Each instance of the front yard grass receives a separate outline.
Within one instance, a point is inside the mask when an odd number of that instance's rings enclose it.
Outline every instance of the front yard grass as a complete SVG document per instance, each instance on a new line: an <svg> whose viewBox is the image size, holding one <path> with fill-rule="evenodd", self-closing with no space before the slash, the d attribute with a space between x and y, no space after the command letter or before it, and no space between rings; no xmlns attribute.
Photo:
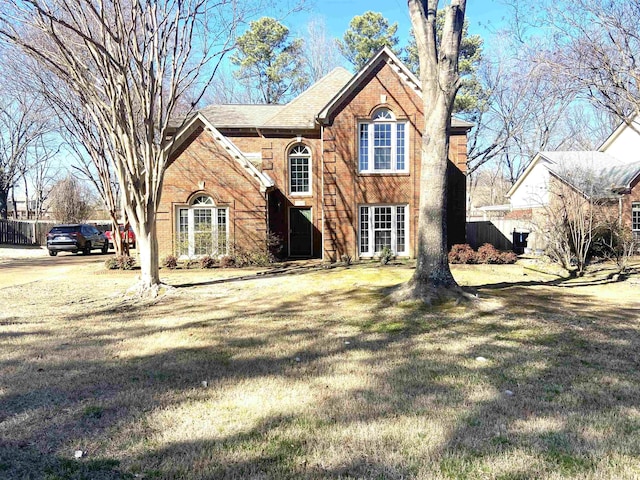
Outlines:
<svg viewBox="0 0 640 480"><path fill-rule="evenodd" d="M390 306L384 299L389 287L406 280L413 271L405 266L358 266L236 281L233 277L248 272L231 270L162 272L164 280L175 287L158 299L141 303L123 296L136 274L95 271L96 266L81 266L63 278L0 290L0 478L91 479L344 478L503 479L640 479L640 286L637 272L624 282L609 283L605 266L583 278L567 281L512 265L456 266L453 271L459 282L477 288L482 301L472 307L449 305L433 311L414 305Z"/></svg>

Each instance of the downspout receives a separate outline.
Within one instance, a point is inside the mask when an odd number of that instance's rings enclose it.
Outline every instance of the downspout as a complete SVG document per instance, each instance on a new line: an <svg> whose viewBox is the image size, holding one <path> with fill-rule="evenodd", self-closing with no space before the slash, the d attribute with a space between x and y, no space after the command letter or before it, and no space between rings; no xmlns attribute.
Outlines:
<svg viewBox="0 0 640 480"><path fill-rule="evenodd" d="M321 259L324 263L325 259L325 245L324 241L325 231L325 222L324 199L325 184L324 177L324 124L321 122L319 122L320 126L321 140L321 161L319 166L321 170L321 186L319 198L320 202L321 220ZM317 117L315 121L318 121Z"/></svg>

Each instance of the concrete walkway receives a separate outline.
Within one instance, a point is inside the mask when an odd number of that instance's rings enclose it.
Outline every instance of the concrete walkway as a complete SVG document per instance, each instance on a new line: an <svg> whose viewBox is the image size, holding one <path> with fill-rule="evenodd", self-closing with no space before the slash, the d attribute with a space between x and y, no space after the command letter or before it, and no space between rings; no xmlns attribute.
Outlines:
<svg viewBox="0 0 640 480"><path fill-rule="evenodd" d="M47 247L20 245L14 245L0 244L0 259L6 259L27 258L48 256Z"/></svg>

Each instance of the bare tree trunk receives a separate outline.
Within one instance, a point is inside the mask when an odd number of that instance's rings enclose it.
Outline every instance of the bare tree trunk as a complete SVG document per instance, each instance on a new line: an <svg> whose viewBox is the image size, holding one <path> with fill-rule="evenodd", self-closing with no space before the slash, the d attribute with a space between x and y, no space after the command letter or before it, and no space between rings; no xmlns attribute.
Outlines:
<svg viewBox="0 0 640 480"><path fill-rule="evenodd" d="M426 124L422 139L420 193L418 239L417 267L411 282L415 284L429 284L436 287L450 287L457 286L449 267L447 251L447 162L441 159L447 159L449 144L449 137L446 131L447 125L439 119L448 115L444 105L444 100L438 100L439 107L435 108L431 116L426 119Z"/></svg>
<svg viewBox="0 0 640 480"><path fill-rule="evenodd" d="M462 34L466 1L458 0L446 8L445 23L439 46L436 37L436 22L437 0L408 0L409 10L418 50L425 125L422 135L421 158L419 220L417 236L418 248L416 269L410 281L395 292L393 300L417 299L429 304L438 303L450 298L461 298L463 294L449 270L447 243L447 174L450 120L456 93L459 87L458 56Z"/></svg>
<svg viewBox="0 0 640 480"><path fill-rule="evenodd" d="M8 191L4 189L0 189L0 218L1 218L6 220L8 216Z"/></svg>
<svg viewBox="0 0 640 480"><path fill-rule="evenodd" d="M143 291L153 288L157 288L160 283L158 252L158 245L156 231L155 215L153 218L148 218L146 222L140 223L136 231L137 235L136 239L140 265L141 269L140 282L140 289Z"/></svg>
<svg viewBox="0 0 640 480"><path fill-rule="evenodd" d="M11 193L13 208L13 218L17 220L18 218L18 211L15 196L15 188L13 185L11 188Z"/></svg>

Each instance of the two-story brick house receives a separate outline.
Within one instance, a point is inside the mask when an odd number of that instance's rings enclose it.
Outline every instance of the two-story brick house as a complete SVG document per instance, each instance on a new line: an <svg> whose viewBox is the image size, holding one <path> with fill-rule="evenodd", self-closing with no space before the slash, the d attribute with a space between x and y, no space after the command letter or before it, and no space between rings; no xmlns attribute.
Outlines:
<svg viewBox="0 0 640 480"><path fill-rule="evenodd" d="M372 257L387 245L398 255L412 257L416 251L415 235L418 215L421 135L423 119L421 94L418 80L389 49L383 49L356 75L338 67L287 105L213 105L200 110L173 138L175 153L166 173L157 223L161 256L174 252L180 255L225 254L232 244L248 250L264 246L268 231L282 239L282 257L319 257L333 261L346 254L354 258ZM466 161L466 134L472 125L453 118L450 150L448 230L450 244L464 242L465 233Z"/></svg>

